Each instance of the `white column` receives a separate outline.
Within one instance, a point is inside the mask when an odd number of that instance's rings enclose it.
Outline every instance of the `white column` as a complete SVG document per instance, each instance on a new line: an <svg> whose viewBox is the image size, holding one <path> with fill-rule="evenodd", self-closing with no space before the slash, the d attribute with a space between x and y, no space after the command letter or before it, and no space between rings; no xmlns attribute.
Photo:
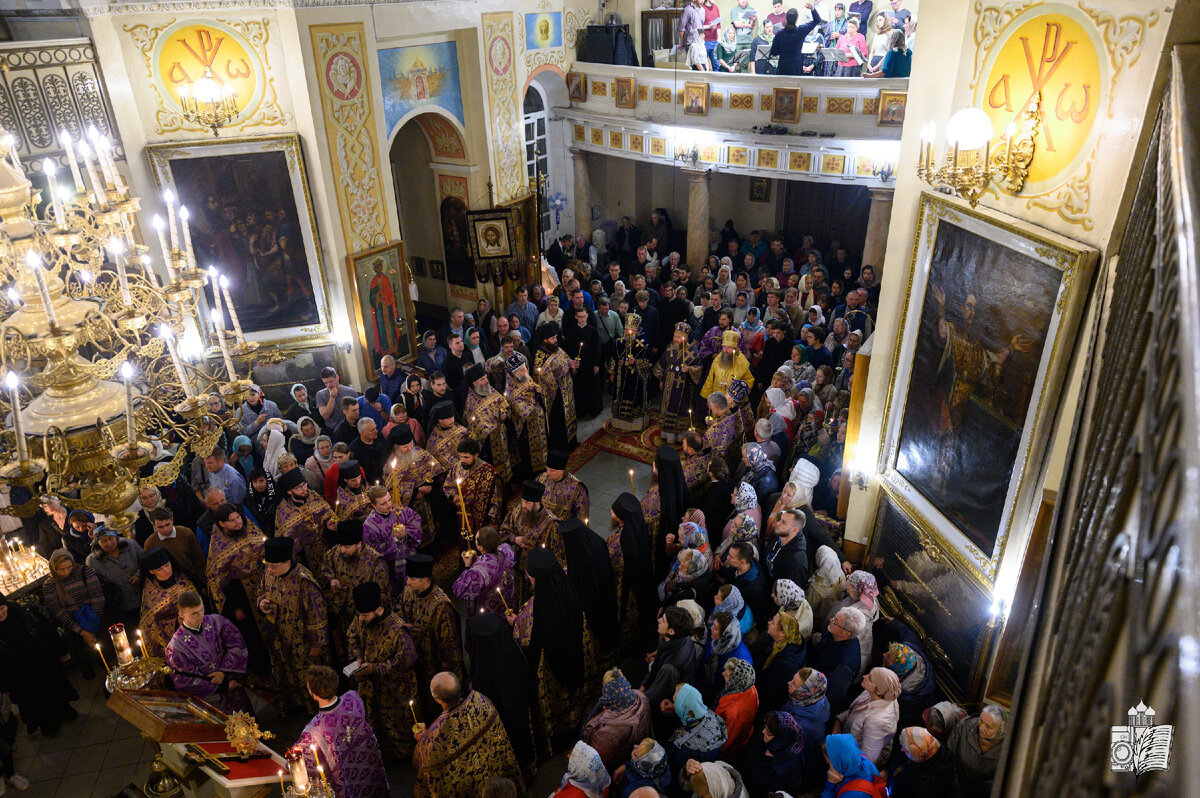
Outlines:
<svg viewBox="0 0 1200 798"><path fill-rule="evenodd" d="M695 276L707 259L710 228L709 207L710 168L683 168L689 179L687 242L686 263Z"/></svg>
<svg viewBox="0 0 1200 798"><path fill-rule="evenodd" d="M894 189L888 188L869 188L871 201L861 264L874 266L878 278L881 273L885 255L893 203Z"/></svg>

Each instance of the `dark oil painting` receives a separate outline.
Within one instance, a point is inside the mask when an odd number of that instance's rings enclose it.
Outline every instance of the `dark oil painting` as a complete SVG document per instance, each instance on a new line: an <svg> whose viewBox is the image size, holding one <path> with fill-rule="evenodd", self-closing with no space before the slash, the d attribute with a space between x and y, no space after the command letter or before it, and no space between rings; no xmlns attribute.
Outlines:
<svg viewBox="0 0 1200 798"><path fill-rule="evenodd" d="M297 205L285 152L269 151L172 160L170 167L180 202L189 209L191 234L198 265L206 269L211 263L230 281L229 291L245 333L315 324L320 320L311 277L306 236L311 235L306 212ZM226 310L226 325L231 324Z"/></svg>
<svg viewBox="0 0 1200 798"><path fill-rule="evenodd" d="M1014 250L943 220L939 224L931 261L898 445L896 470L989 557L994 550L1023 431L1058 294L1061 272Z"/></svg>

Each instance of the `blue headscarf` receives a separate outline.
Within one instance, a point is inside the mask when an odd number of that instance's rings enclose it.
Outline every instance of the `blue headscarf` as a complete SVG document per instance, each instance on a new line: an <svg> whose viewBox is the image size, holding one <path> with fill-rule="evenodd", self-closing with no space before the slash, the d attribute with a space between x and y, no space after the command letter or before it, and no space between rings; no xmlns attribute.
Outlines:
<svg viewBox="0 0 1200 798"><path fill-rule="evenodd" d="M761 319L761 313L757 307L750 306L746 309L747 313L747 318L740 324L741 328L749 332L765 332L765 326ZM749 315L752 310L755 316L754 321L751 321Z"/></svg>
<svg viewBox="0 0 1200 798"><path fill-rule="evenodd" d="M611 783L611 779L598 752L593 748L582 741L577 741L569 757L567 771L562 778L560 788L572 784L590 798L602 798Z"/></svg>
<svg viewBox="0 0 1200 798"><path fill-rule="evenodd" d="M679 689L674 698L675 713L685 728L694 725L703 719L709 711L697 689L689 684L683 684Z"/></svg>
<svg viewBox="0 0 1200 798"><path fill-rule="evenodd" d="M825 750L829 760L831 768L844 776L842 784L851 779L864 779L870 781L878 774L878 770L861 752L854 738L849 734L836 734L825 737Z"/></svg>
<svg viewBox="0 0 1200 798"><path fill-rule="evenodd" d="M247 435L238 435L233 441L232 446L233 450L238 453L238 467L242 472L248 484L252 473L255 468L255 464L252 440ZM251 451L249 456L243 455L240 451L240 446L245 446L250 447Z"/></svg>
<svg viewBox="0 0 1200 798"><path fill-rule="evenodd" d="M623 711L633 706L637 701L628 679L621 674L602 686L600 704L606 708L615 711Z"/></svg>

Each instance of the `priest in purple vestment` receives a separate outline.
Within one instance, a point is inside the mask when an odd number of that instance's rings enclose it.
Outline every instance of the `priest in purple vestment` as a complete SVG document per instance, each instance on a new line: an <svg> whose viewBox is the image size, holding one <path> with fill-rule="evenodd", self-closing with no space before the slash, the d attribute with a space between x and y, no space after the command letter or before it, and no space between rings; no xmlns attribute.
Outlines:
<svg viewBox="0 0 1200 798"><path fill-rule="evenodd" d="M180 623L166 647L166 662L173 671L172 680L176 689L194 694L226 713L242 710L251 713L251 704L241 681L247 672L248 660L247 645L241 633L233 623L221 615L205 613L203 601L197 592L188 590L176 600Z"/></svg>
<svg viewBox="0 0 1200 798"><path fill-rule="evenodd" d="M368 489L367 494L371 507L363 526L363 541L377 552L387 561L392 583L392 594L399 596L406 584L406 559L415 553L423 540L420 515L413 508L405 506L395 507L391 493L385 486L375 485Z"/></svg>
<svg viewBox="0 0 1200 798"><path fill-rule="evenodd" d="M337 798L388 798L390 791L377 738L368 722L365 707L358 693L353 690L337 696L338 676L330 667L313 665L307 669L306 681L309 692L318 705L317 714L308 722L296 744L303 749L310 773L316 773L317 764L324 766L329 784ZM319 760L314 759L314 745Z"/></svg>

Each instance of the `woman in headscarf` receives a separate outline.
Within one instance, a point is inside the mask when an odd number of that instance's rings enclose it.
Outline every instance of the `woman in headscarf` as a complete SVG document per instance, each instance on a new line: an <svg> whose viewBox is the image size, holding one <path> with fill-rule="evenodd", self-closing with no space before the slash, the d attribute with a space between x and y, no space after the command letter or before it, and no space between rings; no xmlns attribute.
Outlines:
<svg viewBox="0 0 1200 798"><path fill-rule="evenodd" d="M739 348L741 352L747 359L752 369L757 369L765 343L766 329L761 319L761 313L757 307L748 307L746 318L739 326L741 337Z"/></svg>
<svg viewBox="0 0 1200 798"><path fill-rule="evenodd" d="M759 504L757 494L753 486L745 482L739 482L733 492L732 501L734 513L727 522L722 535L723 542L732 534L735 520L738 514L742 514L754 522L756 529L761 529L762 521L762 511Z"/></svg>
<svg viewBox="0 0 1200 798"><path fill-rule="evenodd" d="M632 493L624 492L617 497L610 510L614 531L607 539L607 548L614 578L621 635L628 645L640 648L640 641L647 637L658 607L655 581L652 566L652 546L640 503Z"/></svg>
<svg viewBox="0 0 1200 798"><path fill-rule="evenodd" d="M68 634L67 639L72 659L76 661L85 679L94 678L93 655L102 627L101 619L105 616L105 600L102 585L91 566L77 564L68 549L60 548L53 552L49 560L50 578L42 583L43 600L50 615Z"/></svg>
<svg viewBox="0 0 1200 798"><path fill-rule="evenodd" d="M552 798L606 798L611 779L609 773L596 750L583 741L578 741L572 750L568 760L567 771L562 778L559 789L553 793Z"/></svg>
<svg viewBox="0 0 1200 798"><path fill-rule="evenodd" d="M651 787L660 795L667 795L671 782L671 775L663 746L649 736L638 743L629 760L617 770L614 776L614 784L609 798L627 798L641 787Z"/></svg>
<svg viewBox="0 0 1200 798"><path fill-rule="evenodd" d="M694 759L686 761L681 777L692 791L692 798L747 798L748 794L741 774L731 765L725 762L701 762Z"/></svg>
<svg viewBox="0 0 1200 798"><path fill-rule="evenodd" d="M495 614L484 612L473 616L470 621L470 659L471 663L470 688L486 696L494 705L511 742L516 759L527 782L531 784L536 768L536 752L532 731L529 683L520 676L528 672L527 662L508 627Z"/></svg>
<svg viewBox="0 0 1200 798"><path fill-rule="evenodd" d="M309 458L314 455L319 434L319 429L315 421L310 416L303 416L297 422L297 432L290 437L287 442L287 450L295 456L298 463L303 465L307 463Z"/></svg>
<svg viewBox="0 0 1200 798"><path fill-rule="evenodd" d="M737 291L735 295L735 303L732 309L734 325L740 327L747 317L748 311L751 308L749 291Z"/></svg>
<svg viewBox="0 0 1200 798"><path fill-rule="evenodd" d="M749 443L742 446L742 458L747 470L742 481L751 485L755 491L757 502L760 507L767 502L767 498L777 490L778 482L774 465L758 443Z"/></svg>
<svg viewBox="0 0 1200 798"><path fill-rule="evenodd" d="M727 611L717 610L710 623L710 631L705 642L704 665L704 675L700 683L700 687L706 700L711 701L720 691L724 684L723 673L726 662L735 658L751 661L752 657L742 638L742 633L732 614Z"/></svg>
<svg viewBox="0 0 1200 798"><path fill-rule="evenodd" d="M935 684L932 669L923 653L915 644L892 642L883 656L883 665L897 674L900 679L902 692L898 701L899 707L898 727L902 728L920 724L922 713L931 702L935 692Z"/></svg>
<svg viewBox="0 0 1200 798"><path fill-rule="evenodd" d="M564 736L577 734L582 725L587 708L594 704L600 680L590 676L596 663L595 644L584 615L581 600L550 549L536 548L530 551L527 560L527 573L535 592L516 616L510 612L507 617L512 624L514 637L521 646L534 676L534 692L536 696L534 718L541 760L551 756Z"/></svg>
<svg viewBox="0 0 1200 798"><path fill-rule="evenodd" d="M614 668L605 674L600 700L583 729L581 739L597 751L609 772L613 771L630 756L636 744L651 733L649 702L644 695L634 690L620 669Z"/></svg>
<svg viewBox="0 0 1200 798"><path fill-rule="evenodd" d="M273 478L277 478L280 474L278 463L279 457L285 453L285 437L278 427L269 422L260 435L260 445L264 452L262 468Z"/></svg>
<svg viewBox="0 0 1200 798"><path fill-rule="evenodd" d="M699 692L692 684L682 683L676 688L671 705L680 725L672 735L667 746L668 755L673 771L679 771L687 760L692 759L703 762L711 762L717 759L727 739L726 722L705 705Z"/></svg>
<svg viewBox="0 0 1200 798"><path fill-rule="evenodd" d="M817 550L815 555L816 567L810 579L806 595L815 617L826 618L830 617L830 609L845 588L845 577L838 554L831 547L822 545Z"/></svg>
<svg viewBox="0 0 1200 798"><path fill-rule="evenodd" d="M821 794L823 798L835 796L839 798L876 798L877 794L872 785L879 772L875 766L860 750L853 736L849 734L831 734L825 738L825 758L828 763L825 788Z"/></svg>
<svg viewBox="0 0 1200 798"><path fill-rule="evenodd" d="M696 549L705 554L711 555L708 536L704 527L694 521L686 520L680 524L676 533L668 534L665 539L665 548L668 556L673 557L680 551L684 549ZM672 563L672 569L677 568L677 563ZM689 514L699 512L695 510L689 510Z"/></svg>
<svg viewBox="0 0 1200 798"><path fill-rule="evenodd" d="M949 701L942 701L925 710L922 714L923 725L938 739L944 742L959 722L967 718L967 712L957 705Z"/></svg>
<svg viewBox="0 0 1200 798"><path fill-rule="evenodd" d="M864 676L861 683L863 690L846 711L838 714L833 727L834 733L846 732L854 737L862 753L878 767L886 763L891 751L892 738L896 731L899 711L897 701L901 691L899 679L894 672L886 668L874 668Z"/></svg>
<svg viewBox="0 0 1200 798"><path fill-rule="evenodd" d="M738 512L729 521L722 541L715 554L723 560L733 544L741 542L749 545L753 548L755 562L760 558L760 551L759 528L753 517L747 513Z"/></svg>
<svg viewBox="0 0 1200 798"><path fill-rule="evenodd" d="M666 535L677 530L689 501L689 493L683 473L679 452L671 446L660 446L656 451L652 474L652 485L641 502L643 514L654 546L655 573L660 580L666 575L670 561L666 555L665 544Z"/></svg>
<svg viewBox="0 0 1200 798"><path fill-rule="evenodd" d="M755 746L755 752L744 765L743 770L746 774L747 786L752 797L765 796L776 791L794 790L801 782L805 758L803 751L805 742L803 733L797 721L787 712L777 711L766 714L762 735L762 746Z"/></svg>
<svg viewBox="0 0 1200 798"><path fill-rule="evenodd" d="M305 468L323 478L328 469L335 466L335 462L332 449L333 445L328 435L320 435L315 438L313 454L305 462Z"/></svg>
<svg viewBox="0 0 1200 798"><path fill-rule="evenodd" d="M852 607L862 612L867 622L858 634L861 662L860 671L865 672L873 651L873 624L880 618L880 610L878 602L879 591L875 577L870 571L858 570L851 573L846 580L846 596L840 600L833 603L825 618L827 622L839 610L845 607Z"/></svg>
<svg viewBox="0 0 1200 798"><path fill-rule="evenodd" d="M990 794L999 759L1001 746L1005 736L1008 715L998 705L986 705L980 715L961 720L947 736L945 746L952 758L958 785L964 794L969 796Z"/></svg>
<svg viewBox="0 0 1200 798"><path fill-rule="evenodd" d="M250 477L244 505L259 522L265 534L269 537L274 537L275 520L278 498L274 479L263 468L255 468L252 472Z"/></svg>
<svg viewBox="0 0 1200 798"><path fill-rule="evenodd" d="M247 435L239 435L234 438L229 459L231 464L241 472L248 483L255 468L261 466L261 453L255 450L254 444Z"/></svg>
<svg viewBox="0 0 1200 798"><path fill-rule="evenodd" d="M804 638L800 634L799 627L793 615L780 611L767 624L767 635L758 657L757 668L759 675L757 681L761 705L766 710L779 710L787 696L789 683L799 668L805 664Z"/></svg>
<svg viewBox="0 0 1200 798"><path fill-rule="evenodd" d="M953 763L937 739L925 728L918 726L903 727L898 735L899 744L905 756L889 778L889 795L893 798L948 798L955 794L954 785Z"/></svg>
<svg viewBox="0 0 1200 798"><path fill-rule="evenodd" d="M784 431L790 443L794 433L796 414L794 402L786 394L783 389L772 387L765 392L764 397L770 406L771 412L768 418L772 423L773 429L776 425L775 418L780 419L784 426Z"/></svg>
<svg viewBox="0 0 1200 798"><path fill-rule="evenodd" d="M712 607L714 594L717 588L716 579L711 569L711 559L699 549L682 549L676 557L677 566L659 586L659 596L663 604L673 604L686 599L694 600L700 605L705 613Z"/></svg>
<svg viewBox="0 0 1200 798"><path fill-rule="evenodd" d="M30 736L39 730L47 737L56 736L64 722L77 718L79 713L69 703L80 698L66 676L61 659L65 649L56 631L36 615L0 593L0 692L7 693L17 708ZM71 562L68 553L65 562Z"/></svg>
<svg viewBox="0 0 1200 798"><path fill-rule="evenodd" d="M197 590L195 586L182 572L164 546L158 546L150 550L142 556L143 586L139 627L142 632L146 650L150 657L164 657L166 648L178 626L179 611L176 602L184 592Z"/></svg>
<svg viewBox="0 0 1200 798"><path fill-rule="evenodd" d="M566 568L567 576L579 597L589 627L596 636L602 664L615 659L619 638L619 629L616 595L611 563L605 542L579 519L569 519L558 524L558 532L563 541L566 554Z"/></svg>
<svg viewBox="0 0 1200 798"><path fill-rule="evenodd" d="M755 623L755 614L746 603L741 591L733 584L725 584L718 589L714 598L714 610L709 614L708 623L712 622L718 612L723 611L731 613L732 617L736 619L742 635L748 633Z"/></svg>
<svg viewBox="0 0 1200 798"><path fill-rule="evenodd" d="M714 711L726 724L727 740L721 751L721 759L735 762L751 738L759 707L759 699L755 681L755 671L749 658L736 657L727 660L721 672L723 683Z"/></svg>
<svg viewBox="0 0 1200 798"><path fill-rule="evenodd" d="M796 621L799 632L802 638L807 639L811 633L813 626L813 611L806 600L805 591L790 579L782 578L776 581L772 590L772 597L781 612L791 615Z"/></svg>
<svg viewBox="0 0 1200 798"><path fill-rule="evenodd" d="M825 732L830 711L827 695L827 680L824 674L808 667L799 669L788 685L788 698L781 710L790 714L798 723L804 735L804 746L811 753L807 755L801 785L808 789L814 788L821 783L823 771L821 759L815 756L825 738Z"/></svg>

